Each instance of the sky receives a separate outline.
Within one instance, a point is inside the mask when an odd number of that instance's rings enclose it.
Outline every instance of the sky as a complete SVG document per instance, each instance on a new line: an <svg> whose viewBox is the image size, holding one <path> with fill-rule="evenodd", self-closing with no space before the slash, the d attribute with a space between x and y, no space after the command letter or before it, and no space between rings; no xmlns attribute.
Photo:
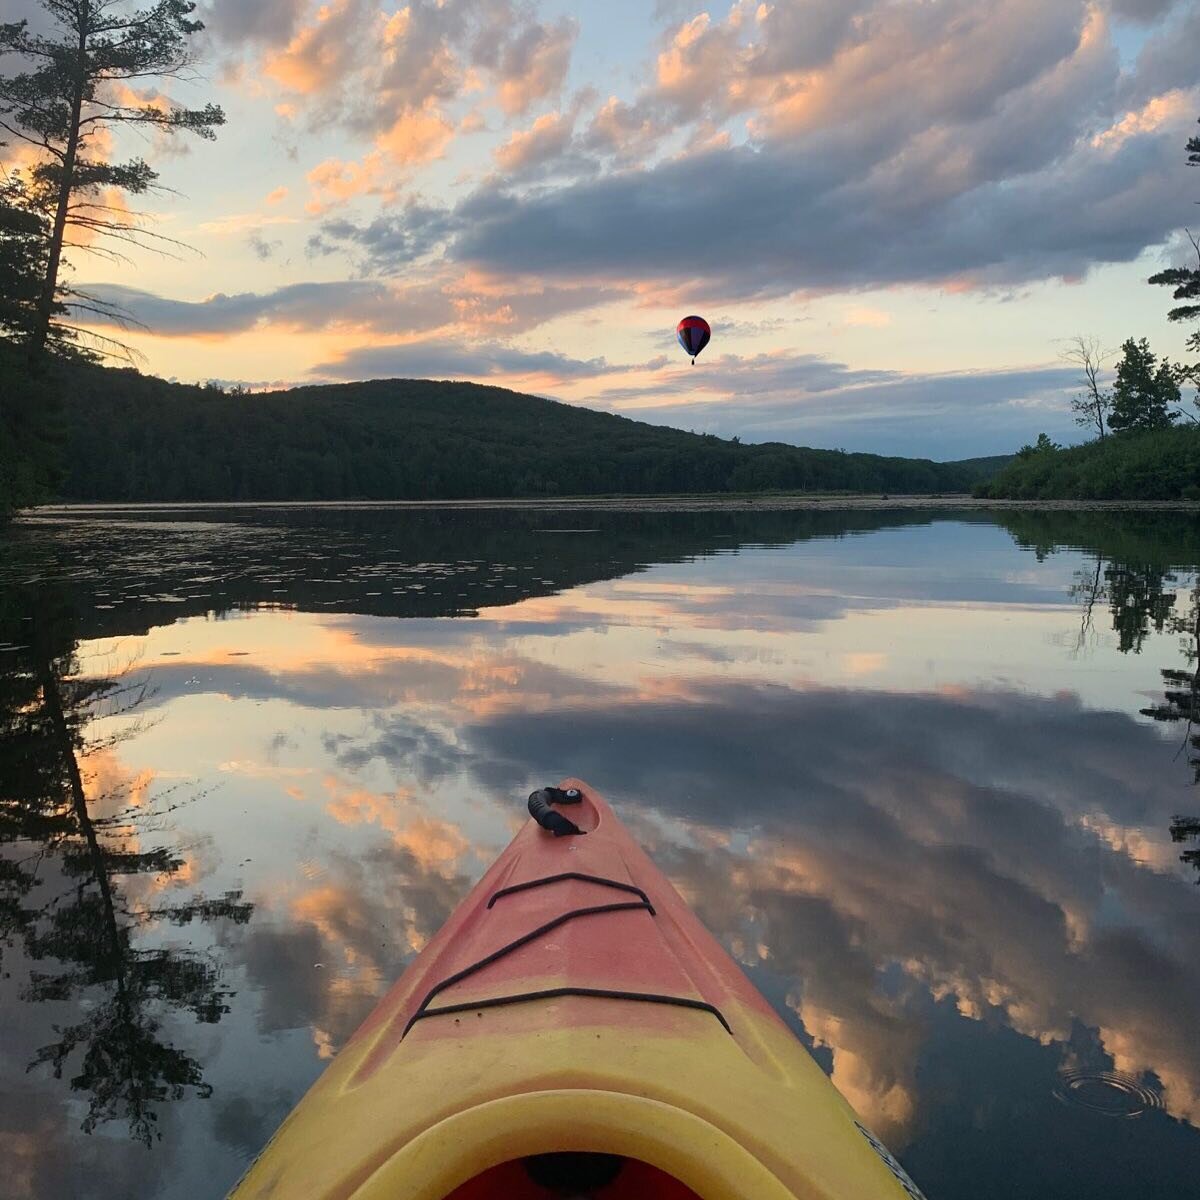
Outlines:
<svg viewBox="0 0 1200 1200"><path fill-rule="evenodd" d="M1144 281L1165 264L1186 262L1184 233L1200 191L1183 149L1200 113L1194 46L1200 43L1200 0L793 0L701 4L700 0L303 0L201 0L195 78L143 90L188 105L219 102L229 118L215 142L120 140L116 151L151 156L167 189L146 204L154 230L196 248L178 258L139 253L117 264L80 249L72 253L73 280L141 323L124 334L144 369L170 378L269 386L401 376L476 380L721 436L947 459L1011 451L1043 429L1062 442L1080 439L1067 408L1076 374L1062 359L1065 338L1094 334L1107 348L1144 335L1159 353L1182 359L1187 329L1166 322L1169 293ZM674 341L675 322L693 312L711 321L714 340L693 368ZM37 0L0 0L0 19L39 18Z"/></svg>

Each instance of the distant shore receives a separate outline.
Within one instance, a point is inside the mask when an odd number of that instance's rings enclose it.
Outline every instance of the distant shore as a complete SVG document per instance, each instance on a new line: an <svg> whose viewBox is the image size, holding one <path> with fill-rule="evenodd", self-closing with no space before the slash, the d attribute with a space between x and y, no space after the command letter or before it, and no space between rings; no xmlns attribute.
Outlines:
<svg viewBox="0 0 1200 1200"><path fill-rule="evenodd" d="M1167 501L1024 500L978 499L968 495L865 495L793 493L768 494L758 493L661 496L593 496L545 498L367 501L257 501L53 504L25 510L18 519L89 515L215 511L232 510L490 510L675 512L917 509L923 510L1166 511L1200 514L1200 501L1171 500Z"/></svg>

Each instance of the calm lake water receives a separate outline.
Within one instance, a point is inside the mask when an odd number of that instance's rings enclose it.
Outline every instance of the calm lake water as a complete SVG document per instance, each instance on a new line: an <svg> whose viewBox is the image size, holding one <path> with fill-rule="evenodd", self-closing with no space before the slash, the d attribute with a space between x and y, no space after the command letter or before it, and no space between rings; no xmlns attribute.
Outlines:
<svg viewBox="0 0 1200 1200"><path fill-rule="evenodd" d="M521 824L528 791L573 773L601 791L932 1200L1126 1200L1194 1196L1200 1165L1200 879L1172 818L1200 813L1189 721L1200 636L1200 522L1186 514L908 512L670 513L319 510L55 515L26 521L0 537L0 1130L5 1196L220 1198L367 1012Z"/></svg>

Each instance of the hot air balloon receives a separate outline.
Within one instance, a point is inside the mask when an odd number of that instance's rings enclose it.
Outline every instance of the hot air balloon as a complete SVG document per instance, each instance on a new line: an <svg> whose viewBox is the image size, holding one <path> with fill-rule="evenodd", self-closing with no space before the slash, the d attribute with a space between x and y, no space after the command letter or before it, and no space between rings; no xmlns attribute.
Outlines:
<svg viewBox="0 0 1200 1200"><path fill-rule="evenodd" d="M693 366L696 357L710 341L711 331L707 321L698 316L692 315L682 318L677 327L677 337L682 348L691 356Z"/></svg>

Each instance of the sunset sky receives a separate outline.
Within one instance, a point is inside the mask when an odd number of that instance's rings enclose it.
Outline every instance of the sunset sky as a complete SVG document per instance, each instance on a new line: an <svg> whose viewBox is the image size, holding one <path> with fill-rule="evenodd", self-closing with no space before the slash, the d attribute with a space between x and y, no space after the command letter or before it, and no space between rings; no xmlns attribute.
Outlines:
<svg viewBox="0 0 1200 1200"><path fill-rule="evenodd" d="M1164 262L1184 262L1182 225L1195 219L1200 180L1183 153L1200 111L1195 49L1200 42L1198 0L792 0L703 4L696 0L411 0L203 0L199 78L168 90L180 103L220 102L229 117L215 144L181 139L150 152L171 192L151 198L157 231L196 246L199 255L113 264L76 251L75 280L128 310L147 329L128 335L149 370L171 378L268 385L396 376L475 379L722 436L945 458L1010 451L1043 429L1062 440L1077 437L1065 405L1074 376L1060 361L1061 338L1093 333L1108 345L1145 335L1159 352L1182 358L1186 330L1166 322L1169 294L1144 282ZM714 341L693 370L673 340L676 320L695 311L712 321ZM0 0L0 20L35 14L34 0Z"/></svg>

